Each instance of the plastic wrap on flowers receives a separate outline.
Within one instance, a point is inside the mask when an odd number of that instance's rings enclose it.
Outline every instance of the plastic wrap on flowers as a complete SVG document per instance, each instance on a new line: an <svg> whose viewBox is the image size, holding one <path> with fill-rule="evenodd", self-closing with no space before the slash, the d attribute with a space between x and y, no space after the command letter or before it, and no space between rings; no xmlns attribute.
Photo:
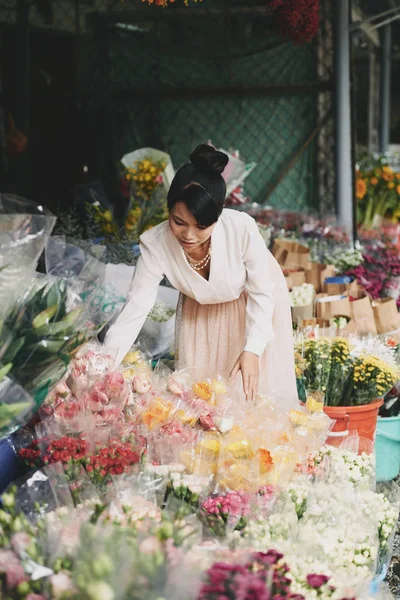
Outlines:
<svg viewBox="0 0 400 600"><path fill-rule="evenodd" d="M48 473L45 467L20 480L17 484L11 484L10 489L15 489L15 507L22 513L33 523L47 513L62 507L68 507L72 508L74 505L70 490L69 483L61 469L50 467ZM5 495L9 492L7 489Z"/></svg>
<svg viewBox="0 0 400 600"><path fill-rule="evenodd" d="M25 290L36 268L37 263L54 226L56 218L42 208L25 199L6 194L0 194L0 211L2 226L0 233L0 319L4 318L9 310Z"/></svg>
<svg viewBox="0 0 400 600"><path fill-rule="evenodd" d="M347 581L357 583L370 580L375 573L379 551L379 515L371 510L370 502L373 497L373 492L367 491L360 494L353 485L332 486L324 483L317 483L309 488L305 510L300 521L297 541L302 551L323 560L338 577L347 577Z"/></svg>
<svg viewBox="0 0 400 600"><path fill-rule="evenodd" d="M35 403L29 393L9 377L5 376L2 380L0 377L0 438L9 435L15 430L25 423L36 408Z"/></svg>
<svg viewBox="0 0 400 600"><path fill-rule="evenodd" d="M92 284L90 292L83 292L84 284L76 279L73 284L60 279L50 283L45 277L34 281L32 288L6 318L0 337L8 336L6 332L12 332L12 341L1 355L2 364L8 367L10 373L34 398L37 408L41 405L51 387L59 381L65 372L71 358L84 343L98 332L112 314L104 314L103 309L104 295L96 296L99 291L98 285Z"/></svg>
<svg viewBox="0 0 400 600"><path fill-rule="evenodd" d="M398 521L400 508L400 489L396 483L392 482L390 483L381 483L377 485L377 493L373 499L376 505L376 510L379 510L379 552L377 568L377 573L383 580L386 575L392 558L394 539Z"/></svg>

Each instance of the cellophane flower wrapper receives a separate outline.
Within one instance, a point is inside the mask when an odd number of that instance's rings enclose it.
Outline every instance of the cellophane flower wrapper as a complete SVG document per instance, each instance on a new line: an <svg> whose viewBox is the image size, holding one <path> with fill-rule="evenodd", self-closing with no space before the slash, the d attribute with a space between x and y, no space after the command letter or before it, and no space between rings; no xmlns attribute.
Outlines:
<svg viewBox="0 0 400 600"><path fill-rule="evenodd" d="M142 519L146 517L151 518L162 518L157 507L161 507L164 499L168 481L167 474L148 471L142 471L138 473L133 473L116 476L112 478L114 503L116 502L121 506L131 508L130 516L134 515L134 520Z"/></svg>
<svg viewBox="0 0 400 600"><path fill-rule="evenodd" d="M352 434L348 439L343 442L340 447L326 445L313 452L307 457L307 461L303 466L312 480L319 481L324 481L328 484L338 486L344 480L361 490L375 490L376 483L375 470L375 455L372 441Z"/></svg>
<svg viewBox="0 0 400 600"><path fill-rule="evenodd" d="M36 408L35 402L32 397L18 382L14 381L11 377L6 376L0 380L0 438L10 435L14 431L27 422L34 412Z"/></svg>
<svg viewBox="0 0 400 600"><path fill-rule="evenodd" d="M60 507L48 512L42 517L41 536L41 544L45 551L48 564L53 568L58 570L64 565L70 568L75 558L80 545L81 535L81 530L84 525L90 522L93 512L91 505L87 506L84 504L74 508L69 506Z"/></svg>
<svg viewBox="0 0 400 600"><path fill-rule="evenodd" d="M297 541L303 552L316 557L328 564L333 572L338 573L338 577L345 572L348 582L360 583L364 581L371 580L376 570L379 548L379 539L378 535L379 519L378 514L371 514L369 502L365 499L374 492L365 492L361 493L351 484L343 483L339 486L334 486L324 483L318 482L309 488L304 512L301 518ZM353 515L358 515L356 520Z"/></svg>
<svg viewBox="0 0 400 600"><path fill-rule="evenodd" d="M374 499L376 503L376 509L379 515L379 552L377 570L378 574L385 574L391 562L393 551L394 538L397 526L400 508L400 490L398 485L393 481L388 483L378 483L376 491L377 495Z"/></svg>
<svg viewBox="0 0 400 600"><path fill-rule="evenodd" d="M16 483L16 508L27 517L30 522L35 523L44 515L61 507L68 507L72 509L74 505L70 489L69 483L61 467L50 466L52 467L44 467L29 475Z"/></svg>
<svg viewBox="0 0 400 600"><path fill-rule="evenodd" d="M135 408L135 415L139 426L142 427L143 431L152 433L159 430L162 426L171 421L179 409L181 402L178 398L167 392L163 392L159 393L155 391L151 391L141 397Z"/></svg>
<svg viewBox="0 0 400 600"><path fill-rule="evenodd" d="M0 194L0 211L2 226L0 233L0 323L17 300L24 292L36 268L39 259L55 224L56 218L52 215L28 200L8 194Z"/></svg>
<svg viewBox="0 0 400 600"><path fill-rule="evenodd" d="M128 598L135 600L154 600L161 597L167 581L169 569L169 561L166 546L169 540L164 541L156 526L149 525L136 531L132 528L125 528L101 523L97 525L88 524L81 528L80 544L73 570L73 581L79 590L81 598L113 598L117 600Z"/></svg>
<svg viewBox="0 0 400 600"><path fill-rule="evenodd" d="M79 280L72 282L61 280L53 280L49 282L45 277L34 281L31 289L6 318L1 337L6 329L13 332L13 339L1 357L3 365L10 365L10 374L33 395L37 409L43 402L49 391L63 376L74 353L89 339L94 336L109 318L103 311L105 298L104 293L100 293L98 285L93 283L89 292Z"/></svg>
<svg viewBox="0 0 400 600"><path fill-rule="evenodd" d="M200 498L198 515L204 526L204 535L209 539L214 537L221 538L228 537L235 531L242 531L247 525L251 510L251 494L243 491L231 491L229 492L216 492L207 497Z"/></svg>

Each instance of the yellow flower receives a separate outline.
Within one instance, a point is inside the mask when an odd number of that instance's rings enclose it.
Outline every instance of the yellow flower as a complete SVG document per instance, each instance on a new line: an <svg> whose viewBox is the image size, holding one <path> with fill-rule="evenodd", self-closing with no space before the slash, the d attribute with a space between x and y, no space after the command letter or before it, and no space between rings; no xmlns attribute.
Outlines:
<svg viewBox="0 0 400 600"><path fill-rule="evenodd" d="M400 180L400 174L398 171L395 175L396 179L399 180Z"/></svg>
<svg viewBox="0 0 400 600"><path fill-rule="evenodd" d="M110 223L111 221L112 223L112 214L110 210L106 210L102 215L104 219L105 220Z"/></svg>
<svg viewBox="0 0 400 600"><path fill-rule="evenodd" d="M356 184L356 195L357 199L361 200L365 197L367 190L367 186L364 180L362 179L357 179Z"/></svg>
<svg viewBox="0 0 400 600"><path fill-rule="evenodd" d="M378 184L378 179L376 177L372 177L370 180L371 185L375 186L376 185Z"/></svg>
<svg viewBox="0 0 400 600"><path fill-rule="evenodd" d="M306 403L306 408L312 412L319 412L323 411L323 402L320 402L311 397L308 397Z"/></svg>
<svg viewBox="0 0 400 600"><path fill-rule="evenodd" d="M400 194L400 185L397 185L396 187L396 191L399 196Z"/></svg>
<svg viewBox="0 0 400 600"><path fill-rule="evenodd" d="M295 426L302 426L307 425L308 419L307 415L302 412L298 410L291 410L289 414L289 416L291 423Z"/></svg>
<svg viewBox="0 0 400 600"><path fill-rule="evenodd" d="M389 182L388 184L388 188L389 190L393 190L395 187L395 183L393 182Z"/></svg>
<svg viewBox="0 0 400 600"><path fill-rule="evenodd" d="M391 175L393 174L393 169L387 166L383 166L382 169L383 173Z"/></svg>
<svg viewBox="0 0 400 600"><path fill-rule="evenodd" d="M394 180L394 176L393 172L391 173L386 173L385 171L382 175L382 177L385 181L390 182Z"/></svg>

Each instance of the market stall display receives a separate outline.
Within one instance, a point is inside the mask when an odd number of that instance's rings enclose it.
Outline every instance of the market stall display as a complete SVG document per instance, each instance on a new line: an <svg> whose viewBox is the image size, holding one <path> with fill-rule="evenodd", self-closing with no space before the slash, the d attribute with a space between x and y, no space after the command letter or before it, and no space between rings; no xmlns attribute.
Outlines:
<svg viewBox="0 0 400 600"><path fill-rule="evenodd" d="M302 235L273 231L264 233L287 277L296 329L296 372L301 403L293 409L285 408L285 398L259 395L254 408L237 398L229 383L212 371L201 379L193 369L177 372L160 361L154 369L154 357L170 354L178 293L163 286L146 323L140 344L132 348L119 367L115 367L115 352L106 350L93 338L123 306L135 267L103 265L101 247L74 247L58 236L47 241L46 275L35 275L18 302L14 300L1 323L1 435L13 434L0 443L0 485L2 489L0 516L0 595L14 600L126 600L192 600L368 599L376 596L389 564L400 505L400 493L395 483L376 484L374 437L379 404L396 420L399 343L386 330L398 327L396 297L376 298L352 272L366 262L364 250L349 250L345 234L333 224L302 221L292 214L289 219L302 227ZM11 478L2 472L5 463L16 466ZM374 412L369 422L359 413Z"/></svg>

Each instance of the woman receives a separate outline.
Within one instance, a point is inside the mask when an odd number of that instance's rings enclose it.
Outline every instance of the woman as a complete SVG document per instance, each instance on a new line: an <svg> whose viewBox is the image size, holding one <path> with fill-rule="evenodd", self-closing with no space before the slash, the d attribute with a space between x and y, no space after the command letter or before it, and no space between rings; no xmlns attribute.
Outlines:
<svg viewBox="0 0 400 600"><path fill-rule="evenodd" d="M116 322L110 329L104 341L107 347L118 349L117 361L121 361L137 337L155 301L159 284L164 275L181 294L177 317L177 368L194 367L198 376L213 376L218 374L240 383L239 371L242 377L241 389L248 400L254 400L259 392L278 395L292 405L297 402L290 306L286 283L280 267L267 249L254 220L245 213L224 209L226 187L222 174L229 158L209 145L201 145L190 156L191 163L185 165L176 173L168 194L169 220L143 234L140 241L141 255L136 268L128 302Z"/></svg>

